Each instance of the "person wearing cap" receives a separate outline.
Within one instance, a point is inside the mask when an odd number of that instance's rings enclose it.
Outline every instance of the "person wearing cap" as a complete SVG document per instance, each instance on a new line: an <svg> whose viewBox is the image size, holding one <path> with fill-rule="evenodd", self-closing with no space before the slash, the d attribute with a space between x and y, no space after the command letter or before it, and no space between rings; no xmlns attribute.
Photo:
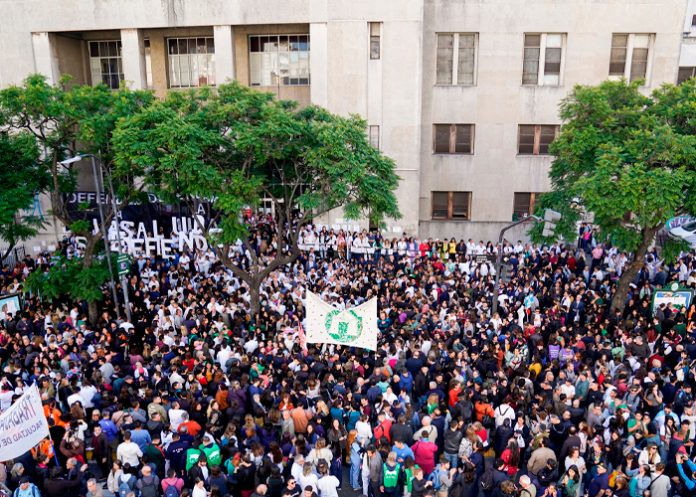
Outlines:
<svg viewBox="0 0 696 497"><path fill-rule="evenodd" d="M601 462L595 466L596 471L596 475L590 482L587 489L587 493L589 497L602 497L606 495L610 492L609 481L607 472L607 468L604 462ZM661 497L667 497L666 495Z"/></svg>

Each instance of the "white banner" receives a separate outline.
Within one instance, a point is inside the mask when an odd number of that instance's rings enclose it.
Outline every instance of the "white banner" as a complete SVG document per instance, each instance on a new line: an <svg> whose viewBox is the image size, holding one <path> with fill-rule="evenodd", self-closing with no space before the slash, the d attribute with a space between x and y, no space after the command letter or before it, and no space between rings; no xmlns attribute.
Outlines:
<svg viewBox="0 0 696 497"><path fill-rule="evenodd" d="M378 333L377 320L377 299L374 298L357 307L341 311L326 303L317 295L307 290L306 305L307 312L306 329L306 343L326 343L357 347L375 351L377 347L377 337Z"/></svg>
<svg viewBox="0 0 696 497"><path fill-rule="evenodd" d="M41 398L37 388L35 385L30 388L6 411L0 415L0 460L5 461L18 457L30 450L44 438L49 436L49 430L47 421L44 415Z"/></svg>

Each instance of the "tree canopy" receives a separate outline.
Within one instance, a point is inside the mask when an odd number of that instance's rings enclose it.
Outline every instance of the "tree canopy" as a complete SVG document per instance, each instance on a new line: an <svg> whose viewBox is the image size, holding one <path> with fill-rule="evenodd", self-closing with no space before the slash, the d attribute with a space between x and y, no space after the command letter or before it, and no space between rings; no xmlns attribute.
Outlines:
<svg viewBox="0 0 696 497"><path fill-rule="evenodd" d="M85 281L90 285L96 284L99 277L104 276L102 271L88 271L98 252L98 243L102 238L102 232L93 232L92 225L85 220L87 212L72 211L67 208L66 197L76 190L78 169L75 164L64 165L60 162L81 153L90 153L96 155L108 177L111 173L113 163L112 134L118 121L155 101L152 93L145 91L132 91L124 87L114 91L104 85L70 85L68 76L57 85L50 85L42 75L32 75L20 86L11 86L0 91L0 132L27 140L27 152L34 150L34 168L39 179L48 178L46 189L50 196L52 214L75 234L86 239L86 247L79 263L89 277L70 279L61 290L77 297L87 295L90 306L90 318L95 320L97 311L95 303L101 292L93 292L82 285ZM109 204L103 206L105 211L105 225L109 225L115 213ZM53 282L56 278L44 278L45 283ZM46 287L43 295L51 295L51 291ZM59 265L50 270L61 272Z"/></svg>
<svg viewBox="0 0 696 497"><path fill-rule="evenodd" d="M294 260L299 254L298 241L299 227L333 209L342 208L347 218L368 217L377 222L386 217L400 217L394 192L399 180L394 170L394 162L369 145L366 134L366 122L357 116L341 117L315 106L300 108L293 102L279 100L236 83L219 86L215 91L207 89L170 93L165 100L155 103L120 121L114 134L114 148L118 175L143 183L146 190L166 198L194 203L202 199L210 200L215 214L208 225L199 227L219 249L218 255L223 263L251 289L254 312L258 309L258 287L273 270ZM261 259L249 243L250 226L241 215L242 208L258 206L262 200L272 203L276 223L283 238L277 243L281 248L272 260ZM230 251L240 240L252 261L248 270L229 258Z"/></svg>
<svg viewBox="0 0 696 497"><path fill-rule="evenodd" d="M7 242L8 246L4 254L0 254L1 260L5 258L18 242L28 239L37 234L38 230L43 226L43 220L34 212L26 213L33 205L35 197L38 193L44 190L48 183L48 176L43 168L39 164L39 151L33 136L25 132L17 133L0 133L0 193L0 238Z"/></svg>
<svg viewBox="0 0 696 497"><path fill-rule="evenodd" d="M623 309L629 286L642 266L644 257L664 222L677 214L696 212L696 133L696 81L690 80L678 86L665 85L648 96L640 92L641 82L605 82L597 86L577 86L559 107L563 124L560 135L552 144L550 150L555 157L550 172L552 191L542 196L538 209L552 208L562 213L563 217L558 226L556 233L570 239L575 238L577 224L585 214L591 214L602 238L622 250L634 253L634 259L624 271L614 296L612 307Z"/></svg>

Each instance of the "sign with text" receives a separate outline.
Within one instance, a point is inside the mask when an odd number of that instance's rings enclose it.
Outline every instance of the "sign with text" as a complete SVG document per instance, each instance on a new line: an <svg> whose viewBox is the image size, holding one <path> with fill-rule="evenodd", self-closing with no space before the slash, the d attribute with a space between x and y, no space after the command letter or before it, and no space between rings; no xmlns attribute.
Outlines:
<svg viewBox="0 0 696 497"><path fill-rule="evenodd" d="M211 215L209 201L198 201L192 211L186 204L172 205L162 202L156 195L148 194L148 201L121 206L117 217L106 230L112 251L125 253L134 256L143 255L148 257L156 255L165 258L172 258L175 252L202 250L206 250L208 246L207 238L201 230L200 225L207 226ZM79 191L66 196L65 201L71 216L92 222L94 233L99 230L98 204L106 205L112 201L107 194L98 195L94 192ZM121 241L120 247L118 243L119 237ZM121 204L117 199L116 204Z"/></svg>
<svg viewBox="0 0 696 497"><path fill-rule="evenodd" d="M30 450L49 434L48 424L43 411L41 397L35 384L25 392L9 409L0 415L0 460L5 461L18 457Z"/></svg>

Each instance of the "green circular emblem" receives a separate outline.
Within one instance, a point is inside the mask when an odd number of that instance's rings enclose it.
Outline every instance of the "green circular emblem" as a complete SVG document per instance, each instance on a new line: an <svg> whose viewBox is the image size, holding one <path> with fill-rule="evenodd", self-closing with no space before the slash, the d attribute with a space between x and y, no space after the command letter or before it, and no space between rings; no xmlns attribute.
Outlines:
<svg viewBox="0 0 696 497"><path fill-rule="evenodd" d="M346 312L337 310L333 310L327 314L325 321L325 330L328 335L335 340L342 343L350 343L356 340L362 334L363 328L362 318L352 310Z"/></svg>

